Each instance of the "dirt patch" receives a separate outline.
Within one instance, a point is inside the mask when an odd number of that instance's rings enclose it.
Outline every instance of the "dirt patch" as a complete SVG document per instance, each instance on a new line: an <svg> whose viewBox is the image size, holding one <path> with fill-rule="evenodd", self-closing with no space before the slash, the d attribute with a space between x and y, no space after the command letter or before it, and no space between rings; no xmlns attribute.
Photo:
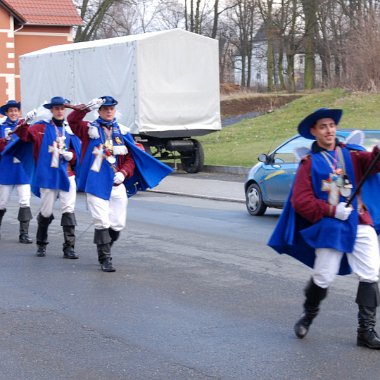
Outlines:
<svg viewBox="0 0 380 380"><path fill-rule="evenodd" d="M258 113L268 112L280 107L302 96L303 95L272 95L239 96L234 96L230 98L226 98L221 100L221 115L223 118L232 116L236 115L240 115L252 112L260 112Z"/></svg>

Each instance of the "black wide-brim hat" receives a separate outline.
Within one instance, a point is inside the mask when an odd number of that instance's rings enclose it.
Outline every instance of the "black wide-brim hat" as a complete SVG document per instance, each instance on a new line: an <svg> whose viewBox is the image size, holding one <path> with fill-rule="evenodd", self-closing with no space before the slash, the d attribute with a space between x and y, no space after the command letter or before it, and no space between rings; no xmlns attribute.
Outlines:
<svg viewBox="0 0 380 380"><path fill-rule="evenodd" d="M70 102L70 100L64 98L59 96L58 96L51 98L51 99L50 103L43 104L43 107L49 109L50 109L55 106L62 106L65 104L69 104Z"/></svg>
<svg viewBox="0 0 380 380"><path fill-rule="evenodd" d="M5 115L9 108L10 108L14 107L19 109L19 111L21 107L21 103L16 101L17 100L9 100L8 102L0 107L0 114Z"/></svg>
<svg viewBox="0 0 380 380"><path fill-rule="evenodd" d="M343 110L339 109L320 108L313 113L309 115L304 119L301 122L298 126L298 133L305 138L314 140L315 138L310 132L310 130L315 124L319 119L328 118L332 118L337 126L342 116Z"/></svg>

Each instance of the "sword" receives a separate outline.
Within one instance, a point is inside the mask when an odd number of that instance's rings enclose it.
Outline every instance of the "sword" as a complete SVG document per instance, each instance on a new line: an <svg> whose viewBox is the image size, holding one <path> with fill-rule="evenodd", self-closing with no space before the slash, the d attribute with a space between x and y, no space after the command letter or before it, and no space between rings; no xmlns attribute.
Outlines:
<svg viewBox="0 0 380 380"><path fill-rule="evenodd" d="M98 98L99 99L94 99L89 102L90 103L79 105L72 105L68 103L66 103L63 105L67 108L79 111L83 111L87 109L93 110L91 109L99 108L105 101L104 99Z"/></svg>
<svg viewBox="0 0 380 380"><path fill-rule="evenodd" d="M346 204L346 207L349 207L352 202L356 196L359 192L362 187L376 165L380 158L380 149L379 151L367 169L360 181L357 187L354 192L349 199Z"/></svg>

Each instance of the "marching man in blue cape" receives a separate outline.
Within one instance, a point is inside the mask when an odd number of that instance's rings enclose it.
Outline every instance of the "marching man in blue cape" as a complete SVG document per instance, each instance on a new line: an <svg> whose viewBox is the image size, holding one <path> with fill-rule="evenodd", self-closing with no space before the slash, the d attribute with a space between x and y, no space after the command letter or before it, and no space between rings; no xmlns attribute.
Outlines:
<svg viewBox="0 0 380 380"><path fill-rule="evenodd" d="M15 157L9 155L0 157L0 227L4 215L6 211L6 207L13 188L16 188L19 196L19 207L18 219L20 223L20 227L19 242L25 244L29 244L33 242L29 235L29 224L32 217L30 206L31 193L30 178L23 166L20 160ZM7 145L19 138L13 132L19 122L20 114L21 103L14 100L10 100L0 107L0 113L6 115L6 119L0 124L0 153L4 150Z"/></svg>
<svg viewBox="0 0 380 380"><path fill-rule="evenodd" d="M74 136L65 120L65 113L66 109L64 106L68 101L62 97L56 96L51 99L50 103L42 104L49 116L46 120L40 120L33 124L22 123L13 131L22 141L31 143L33 147L34 168L32 174L32 190L36 195L41 197L41 204L40 211L37 217L38 227L36 237L37 247L37 257L44 257L46 253L46 247L48 243L48 228L54 218L53 213L54 203L59 195L62 213L61 220L61 225L63 229L64 240L63 247L63 257L69 259L77 259L78 255L74 252L75 240L75 228L76 222L75 213L76 191L75 170L77 162L77 158L80 154L80 141ZM27 119L33 120L36 115L36 110L27 113Z"/></svg>
<svg viewBox="0 0 380 380"><path fill-rule="evenodd" d="M347 208L347 201L353 193L369 167L373 167L371 174L380 173L380 161L374 162L378 157L379 145L374 147L372 152L352 149L336 139L336 129L342 115L342 110L321 108L306 117L298 126L298 131L302 137L314 140L310 153L301 160L295 180L282 214L268 244L278 252L288 254L313 268L313 274L305 289L304 312L293 328L298 339L305 337L313 320L318 314L321 301L327 296L328 289L337 274L343 275L352 272L357 275L359 282L356 298L359 310L358 314L357 345L380 350L380 339L375 330L376 318L376 309L380 304L380 295L378 286L380 261L378 240L372 217L368 210L370 205L363 202L363 195L360 191Z"/></svg>
<svg viewBox="0 0 380 380"><path fill-rule="evenodd" d="M93 100L86 105L73 106L68 104L67 107L75 110L68 115L68 121L74 133L79 137L82 142L81 170L78 184L78 188L86 193L88 207L91 213L95 228L94 235L94 242L97 246L98 260L101 266L101 271L114 273L115 269L112 263L111 248L114 242L119 238L120 232L126 225L128 198L127 194L134 193L137 189L142 190L156 186L160 180L173 170L147 154L135 145L133 139L124 126L119 125L115 117L117 100L110 96L104 96ZM91 123L83 120L87 113L98 107L99 117Z"/></svg>

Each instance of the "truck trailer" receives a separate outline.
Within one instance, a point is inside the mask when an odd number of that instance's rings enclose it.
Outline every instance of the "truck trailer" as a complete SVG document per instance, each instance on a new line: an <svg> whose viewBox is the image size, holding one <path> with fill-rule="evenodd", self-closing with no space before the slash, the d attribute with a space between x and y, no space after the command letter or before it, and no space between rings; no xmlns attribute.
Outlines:
<svg viewBox="0 0 380 380"><path fill-rule="evenodd" d="M218 41L213 39L179 29L170 30L70 44L53 46L20 56L21 99L24 111L28 111L47 101L53 96L62 96L68 99L74 104L85 103L100 96L111 95L120 102L117 107L120 112L118 121L128 127L135 139L143 145L146 151L161 160L180 160L183 168L186 172L193 173L200 171L204 163L204 153L200 142L195 138L221 129L220 113ZM97 115L88 114L88 120L93 120Z"/></svg>

